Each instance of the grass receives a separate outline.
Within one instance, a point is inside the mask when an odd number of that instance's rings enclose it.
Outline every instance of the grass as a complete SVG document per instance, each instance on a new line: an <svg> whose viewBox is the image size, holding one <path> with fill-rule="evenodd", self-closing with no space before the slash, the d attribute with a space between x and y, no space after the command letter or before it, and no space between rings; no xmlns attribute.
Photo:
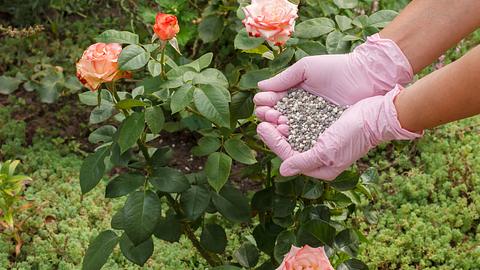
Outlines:
<svg viewBox="0 0 480 270"><path fill-rule="evenodd" d="M74 145L66 143L62 140L47 138L35 138L33 144L28 147L23 147L21 141L5 143L11 147L8 152L3 153L3 159L11 158L12 153L22 153L14 155L22 160L20 171L34 178L25 192L25 201L32 202L32 207L26 211L18 212L17 221L25 221L22 238L25 242L20 256L14 259L10 257L13 250L13 245L10 238L3 234L0 235L0 265L13 269L79 269L88 243L93 238L102 230L110 228L110 219L114 210L121 205L121 201L104 199L104 184L90 192L82 198L79 185L78 174L82 159ZM204 268L205 264L202 259L187 240L182 238L181 242L172 244L155 239L155 253L143 269L195 269ZM5 117L11 110L7 107L2 107L0 111L2 122L0 129L0 143L15 137L25 138L22 134L25 128L23 122L13 120L9 117ZM104 269L141 269L126 260L117 248Z"/></svg>
<svg viewBox="0 0 480 270"><path fill-rule="evenodd" d="M386 145L369 154L368 161L383 169L380 185L381 189L375 205L378 219L374 224L368 224L366 216L361 224L370 242L363 244L361 258L368 262L371 269L477 269L480 264L480 159L478 155L480 151L480 116L446 125L427 132L424 138L413 144L389 144L396 147L395 152ZM480 31L476 31L456 47L445 54L445 65L459 58L469 49L480 43ZM423 76L434 70L431 65L417 77Z"/></svg>
<svg viewBox="0 0 480 270"><path fill-rule="evenodd" d="M375 207L378 211L378 222L374 224L362 223L362 229L367 232L370 243L363 244L361 258L368 262L371 269L478 269L480 261L480 159L477 155L480 151L480 116L449 125L428 133L416 146L419 155L413 160L409 170L401 166L391 167L381 174L381 191ZM395 155L395 160L409 160L402 151Z"/></svg>

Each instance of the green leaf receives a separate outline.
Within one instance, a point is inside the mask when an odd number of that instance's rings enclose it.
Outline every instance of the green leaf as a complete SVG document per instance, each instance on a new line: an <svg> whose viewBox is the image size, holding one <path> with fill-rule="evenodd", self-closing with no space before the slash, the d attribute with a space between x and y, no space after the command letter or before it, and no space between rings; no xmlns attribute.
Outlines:
<svg viewBox="0 0 480 270"><path fill-rule="evenodd" d="M223 153L219 152L211 153L208 158L205 166L205 170L209 184L214 190L218 192L224 185L227 181L230 174L232 159L227 155Z"/></svg>
<svg viewBox="0 0 480 270"><path fill-rule="evenodd" d="M112 105L113 104L101 104L100 106L96 107L92 110L90 115L89 122L91 124L97 124L103 122L107 120L112 116L114 109Z"/></svg>
<svg viewBox="0 0 480 270"><path fill-rule="evenodd" d="M364 263L361 261L357 259L350 259L340 264L337 268L337 270L368 270L368 266Z"/></svg>
<svg viewBox="0 0 480 270"><path fill-rule="evenodd" d="M136 245L138 245L145 241L151 236L161 214L161 201L155 193L149 190L145 191L137 191L129 195L124 207L124 222L125 232L131 241Z"/></svg>
<svg viewBox="0 0 480 270"><path fill-rule="evenodd" d="M277 236L275 244L274 253L274 257L277 262L280 263L282 262L285 255L286 254L290 251L291 247L295 244L296 238L294 233L290 231L283 231Z"/></svg>
<svg viewBox="0 0 480 270"><path fill-rule="evenodd" d="M199 72L203 69L207 67L211 64L213 57L213 53L210 52L203 55L199 58L192 62L186 65L187 66L193 67L197 72Z"/></svg>
<svg viewBox="0 0 480 270"><path fill-rule="evenodd" d="M141 47L137 45L130 45L123 49L119 57L118 62L120 70L135 70L141 68L146 65L149 59L150 54Z"/></svg>
<svg viewBox="0 0 480 270"><path fill-rule="evenodd" d="M377 184L379 180L379 178L378 171L374 168L370 167L372 168L368 168L365 172L361 174L360 178L364 184L368 184L366 185L373 184Z"/></svg>
<svg viewBox="0 0 480 270"><path fill-rule="evenodd" d="M153 186L158 190L163 192L174 193L179 193L184 191L189 188L189 184L187 179L182 172L172 168L166 167L159 167L154 169L153 176L148 179Z"/></svg>
<svg viewBox="0 0 480 270"><path fill-rule="evenodd" d="M167 146L165 146L157 149L153 155L151 157L151 161L152 165L154 168L158 167L162 167L167 166L169 162L173 155L173 152L171 148Z"/></svg>
<svg viewBox="0 0 480 270"><path fill-rule="evenodd" d="M305 223L310 220L322 220L326 222L330 222L330 210L327 206L323 205L318 205L314 206L308 206L304 208L300 215L300 222Z"/></svg>
<svg viewBox="0 0 480 270"><path fill-rule="evenodd" d="M264 224L260 224L255 227L253 231L253 235L258 248L259 249L264 252L270 256L273 256L276 238L279 233L284 229L279 226L270 222L265 222Z"/></svg>
<svg viewBox="0 0 480 270"><path fill-rule="evenodd" d="M185 85L176 90L175 91L172 96L171 99L170 107L171 107L172 114L176 113L184 109L192 102L193 98L193 86L190 84L185 84Z"/></svg>
<svg viewBox="0 0 480 270"><path fill-rule="evenodd" d="M160 105L156 106L148 107L145 111L145 120L152 133L157 134L161 131L164 125L165 121L164 114L162 109Z"/></svg>
<svg viewBox="0 0 480 270"><path fill-rule="evenodd" d="M233 222L239 223L242 222L248 222L250 218L250 207L247 198L240 191L229 185L225 185L218 194L213 192L213 203L217 209L224 217Z"/></svg>
<svg viewBox="0 0 480 270"><path fill-rule="evenodd" d="M349 171L345 171L338 176L332 181L330 183L331 186L340 191L345 191L354 189L358 182L360 177L358 173L357 172L352 170L347 170Z"/></svg>
<svg viewBox="0 0 480 270"><path fill-rule="evenodd" d="M201 88L195 88L194 93L194 102L196 107L200 113L208 119L221 126L226 127L230 127L230 116L228 100L219 88L215 87L211 85L201 85Z"/></svg>
<svg viewBox="0 0 480 270"><path fill-rule="evenodd" d="M346 9L350 9L355 8L358 4L358 0L334 0L334 2L339 8Z"/></svg>
<svg viewBox="0 0 480 270"><path fill-rule="evenodd" d="M256 192L252 198L251 202L252 206L253 209L259 211L263 212L268 211L273 209L273 194L274 196L273 188L267 188Z"/></svg>
<svg viewBox="0 0 480 270"><path fill-rule="evenodd" d="M84 194L91 190L98 184L102 177L105 172L105 164L104 159L109 155L110 149L109 147L103 147L98 150L94 153L89 155L83 162L80 171L80 183L82 194Z"/></svg>
<svg viewBox="0 0 480 270"><path fill-rule="evenodd" d="M223 253L227 245L227 237L225 231L222 226L215 224L207 224L203 229L200 238L200 242L203 247L208 250L212 252L219 253Z"/></svg>
<svg viewBox="0 0 480 270"><path fill-rule="evenodd" d="M292 48L288 48L285 50L270 63L270 67L275 70L279 70L283 68L289 64L293 57L295 53L295 50Z"/></svg>
<svg viewBox="0 0 480 270"><path fill-rule="evenodd" d="M110 43L134 44L139 44L139 39L138 35L135 34L127 31L107 30L95 38L97 42Z"/></svg>
<svg viewBox="0 0 480 270"><path fill-rule="evenodd" d="M295 198L282 196L275 194L273 198L273 216L276 217L287 217L292 215L296 205L296 200Z"/></svg>
<svg viewBox="0 0 480 270"><path fill-rule="evenodd" d="M315 19L310 19L302 22L297 25L295 31L295 36L301 38L309 39L316 38L331 32L335 29L335 23L331 19L325 18L313 18Z"/></svg>
<svg viewBox="0 0 480 270"><path fill-rule="evenodd" d="M259 70L252 70L244 74L241 78L239 84L239 88L243 90L252 89L253 89L257 88L257 84L261 81L269 78L273 75L269 69L261 69Z"/></svg>
<svg viewBox="0 0 480 270"><path fill-rule="evenodd" d="M249 165L256 163L255 155L253 151L246 143L241 140L237 138L233 138L226 141L224 146L227 153L235 160L242 163Z"/></svg>
<svg viewBox="0 0 480 270"><path fill-rule="evenodd" d="M333 243L336 231L335 228L330 225L326 222L322 220L311 220L301 225L297 233L297 245L300 246L307 244L313 247L316 247L322 245L327 245L331 246Z"/></svg>
<svg viewBox="0 0 480 270"><path fill-rule="evenodd" d="M381 28L385 27L388 23L394 19L398 14L396 11L390 10L380 10L373 14L368 17L368 25L371 26Z"/></svg>
<svg viewBox="0 0 480 270"><path fill-rule="evenodd" d="M225 93L230 102L229 92L228 89L229 83L227 79L223 73L217 69L212 68L208 68L204 70L199 74L197 73L193 79L193 83L196 84L207 84L214 85L216 86L224 89L224 95Z"/></svg>
<svg viewBox="0 0 480 270"><path fill-rule="evenodd" d="M111 225L112 229L123 230L124 230L124 220L123 207L119 209L118 210L113 216L111 220Z"/></svg>
<svg viewBox="0 0 480 270"><path fill-rule="evenodd" d="M303 190L302 197L307 199L314 200L315 200L321 197L323 193L324 189L323 182L319 181L307 181L305 185Z"/></svg>
<svg viewBox="0 0 480 270"><path fill-rule="evenodd" d="M256 247L252 244L248 242L246 242L236 251L235 251L233 255L238 262L243 266L248 268L252 268L253 267L258 263L259 257L259 253Z"/></svg>
<svg viewBox="0 0 480 270"><path fill-rule="evenodd" d="M335 248L344 252L353 257L355 257L358 255L359 247L360 242L358 237L354 230L350 229L345 229L336 235L334 244Z"/></svg>
<svg viewBox="0 0 480 270"><path fill-rule="evenodd" d="M111 180L108 184L106 188L105 197L110 198L120 197L128 194L132 192L141 186L145 183L145 178L143 175L136 173L126 173L118 176Z"/></svg>
<svg viewBox="0 0 480 270"><path fill-rule="evenodd" d="M337 31L334 31L329 34L328 35L326 39L326 47L329 54L338 54L345 53L348 51L349 47L349 42L343 40L343 36L344 36L341 32Z"/></svg>
<svg viewBox="0 0 480 270"><path fill-rule="evenodd" d="M242 28L237 34L234 40L234 45L236 49L245 50L249 50L254 49L260 46L264 41L264 39L260 38L250 37L247 32L245 28Z"/></svg>
<svg viewBox="0 0 480 270"><path fill-rule="evenodd" d="M107 230L100 233L90 244L86 252L82 265L82 270L94 270L101 269L106 262L115 247L118 243L119 239L117 235L111 230Z"/></svg>
<svg viewBox="0 0 480 270"><path fill-rule="evenodd" d="M177 219L175 215L167 215L165 218L161 217L158 222L156 226L154 231L154 235L158 238L172 243L174 242L178 242L181 236L182 232L181 233L182 226L181 222Z"/></svg>
<svg viewBox="0 0 480 270"><path fill-rule="evenodd" d="M147 66L147 68L153 78L154 77L159 76L161 73L162 67L161 63L155 60L149 60Z"/></svg>
<svg viewBox="0 0 480 270"><path fill-rule="evenodd" d="M194 156L204 156L210 154L214 152L219 148L220 148L221 144L220 140L216 137L208 136L207 136L200 138L198 141L198 146L193 147L191 151Z"/></svg>
<svg viewBox="0 0 480 270"><path fill-rule="evenodd" d="M12 93L16 90L17 90L22 81L14 77L11 77L3 75L1 76L0 77L0 94L4 94L7 95Z"/></svg>
<svg viewBox="0 0 480 270"><path fill-rule="evenodd" d="M58 76L54 75L46 76L42 79L39 85L36 90L37 90L37 94L39 95L41 102L46 103L51 103L55 102L58 98L59 94L63 87L62 88L63 75L61 72Z"/></svg>
<svg viewBox="0 0 480 270"><path fill-rule="evenodd" d="M359 15L353 19L352 24L360 28L364 28L368 26L368 16L366 15Z"/></svg>
<svg viewBox="0 0 480 270"><path fill-rule="evenodd" d="M118 143L120 147L120 152L123 153L133 146L140 137L144 129L145 125L145 117L143 112L134 112L129 116L125 119L120 128L119 132Z"/></svg>
<svg viewBox="0 0 480 270"><path fill-rule="evenodd" d="M154 245L152 239L153 238L149 238L145 241L136 246L128 237L124 232L120 240L120 248L123 254L127 259L140 266L143 266L148 259L153 255Z"/></svg>
<svg viewBox="0 0 480 270"><path fill-rule="evenodd" d="M86 105L89 106L97 106L98 104L98 94L100 93L102 98L101 101L102 104L112 104L109 91L103 90L99 90L95 92L89 91L88 91L78 94L79 99L81 103Z"/></svg>
<svg viewBox="0 0 480 270"><path fill-rule="evenodd" d="M335 17L335 21L336 21L338 26L341 31L345 31L352 28L352 19L349 18L349 17L342 15L336 15Z"/></svg>
<svg viewBox="0 0 480 270"><path fill-rule="evenodd" d="M232 100L230 106L231 116L232 120L235 120L249 118L253 113L254 108L253 97L253 93L249 91L239 91L232 95Z"/></svg>
<svg viewBox="0 0 480 270"><path fill-rule="evenodd" d="M205 43L209 43L215 41L222 35L224 27L224 21L221 16L213 15L203 18L198 27L199 36Z"/></svg>
<svg viewBox="0 0 480 270"><path fill-rule="evenodd" d="M186 216L189 220L195 220L201 216L206 210L210 202L211 194L209 190L202 186L192 185L189 189L182 193L181 196L180 203L184 212Z"/></svg>
<svg viewBox="0 0 480 270"><path fill-rule="evenodd" d="M119 109L130 109L136 107L145 107L147 104L145 102L135 99L125 99L120 101L116 104L116 108Z"/></svg>
<svg viewBox="0 0 480 270"><path fill-rule="evenodd" d="M112 137L113 137L117 130L114 126L110 125L107 125L100 127L91 133L88 138L89 142L96 144L102 142L106 143L112 141Z"/></svg>
<svg viewBox="0 0 480 270"><path fill-rule="evenodd" d="M70 93L73 93L78 91L82 89L83 86L76 76L69 76L65 81L63 84L64 87L70 90Z"/></svg>
<svg viewBox="0 0 480 270"><path fill-rule="evenodd" d="M110 162L115 166L120 166L124 167L128 165L129 162L132 158L132 152L128 151L122 154L120 154L120 148L117 142L113 142L112 147L110 158Z"/></svg>

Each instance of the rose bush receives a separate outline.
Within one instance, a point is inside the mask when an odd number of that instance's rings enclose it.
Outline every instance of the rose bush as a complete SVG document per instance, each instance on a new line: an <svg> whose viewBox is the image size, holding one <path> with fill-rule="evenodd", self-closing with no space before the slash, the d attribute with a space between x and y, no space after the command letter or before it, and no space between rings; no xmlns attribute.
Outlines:
<svg viewBox="0 0 480 270"><path fill-rule="evenodd" d="M90 142L98 144L97 150L85 159L80 172L80 185L84 194L93 189L109 171L105 194L109 198L127 197L124 205L112 218L112 230L103 231L90 244L83 263L83 269L100 269L117 244L127 259L142 266L152 254L154 247L152 236L174 243L185 235L213 269L238 269L242 268L276 269L282 262L305 256L312 266L319 260L326 262L326 258L309 255L312 250L323 250L335 269L366 269L366 265L357 259L359 243L366 238L356 229L352 218L357 211L369 211L368 200L372 198L377 175L374 169L361 170L354 168L343 173L333 181L328 182L303 176L281 177L278 171L280 160L262 144L255 132L257 121L253 115L253 96L258 82L282 70L294 61L309 55L346 52L396 15L391 11L380 11L369 16L354 8L366 4L355 1L328 1L321 5L315 2L299 8L299 23L289 39L295 18L293 5L283 1L274 1L285 8L271 15L269 8L254 6L275 3L270 1L254 1L251 6L246 2L214 1L203 6L198 26L198 38L191 47L185 46L181 56L175 33L174 19L162 20L149 29L151 35L144 36L126 31L108 30L97 36L97 42L122 44L123 48L118 58L118 72L131 72L134 77L123 84L107 83L96 92L88 91L79 95L81 102L94 107L89 121L98 127L90 136ZM193 158L205 162L203 167L194 171L181 171L170 163L172 156L181 154L170 147L161 144L161 137L174 132L190 133L197 138L197 145L190 150ZM236 247L228 244L225 227L242 230L242 242ZM151 42L153 33L173 26L173 31L159 40ZM242 24L243 19L249 31L256 31L265 38L250 37ZM255 187L241 190L238 184L247 182ZM301 252L291 246L310 246ZM320 18L312 18L312 14L325 14ZM204 53L201 57L186 58L199 53ZM228 50L233 45L238 51ZM180 39L183 29L176 36ZM292 249L291 256L284 257Z"/></svg>

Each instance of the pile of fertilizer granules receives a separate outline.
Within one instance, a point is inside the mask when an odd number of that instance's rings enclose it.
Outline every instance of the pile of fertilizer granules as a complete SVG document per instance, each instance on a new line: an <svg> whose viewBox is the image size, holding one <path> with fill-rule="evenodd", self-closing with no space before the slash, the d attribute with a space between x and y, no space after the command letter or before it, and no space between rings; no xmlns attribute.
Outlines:
<svg viewBox="0 0 480 270"><path fill-rule="evenodd" d="M282 113L288 119L289 131L288 141L294 150L301 152L306 151L313 147L320 135L338 119L347 107L342 106L338 106L328 101L321 97L312 94L302 89L291 89L285 97L276 104L275 109Z"/></svg>

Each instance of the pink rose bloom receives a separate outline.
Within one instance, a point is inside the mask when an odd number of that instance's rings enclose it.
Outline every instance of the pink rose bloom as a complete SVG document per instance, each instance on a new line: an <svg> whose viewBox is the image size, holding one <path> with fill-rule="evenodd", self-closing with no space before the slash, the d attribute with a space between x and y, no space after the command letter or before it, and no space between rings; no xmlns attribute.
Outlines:
<svg viewBox="0 0 480 270"><path fill-rule="evenodd" d="M76 63L77 73L76 72L77 77L81 83L92 91L96 91L102 83L114 81L123 78L128 78L132 75L128 72L118 70L118 58L122 50L122 46L117 43L111 43L107 44L103 43L95 43L88 48L83 54L80 60Z"/></svg>
<svg viewBox="0 0 480 270"><path fill-rule="evenodd" d="M295 20L297 18L298 6L286 0L252 0L252 4L244 8L245 18L243 21L247 31L251 36L262 37L278 46L283 45L290 37L294 30Z"/></svg>
<svg viewBox="0 0 480 270"><path fill-rule="evenodd" d="M296 270L300 269L305 270L334 270L327 257L323 247L313 248L307 245L303 246L305 247L300 248L292 246L290 251L285 257L282 263L276 270Z"/></svg>

